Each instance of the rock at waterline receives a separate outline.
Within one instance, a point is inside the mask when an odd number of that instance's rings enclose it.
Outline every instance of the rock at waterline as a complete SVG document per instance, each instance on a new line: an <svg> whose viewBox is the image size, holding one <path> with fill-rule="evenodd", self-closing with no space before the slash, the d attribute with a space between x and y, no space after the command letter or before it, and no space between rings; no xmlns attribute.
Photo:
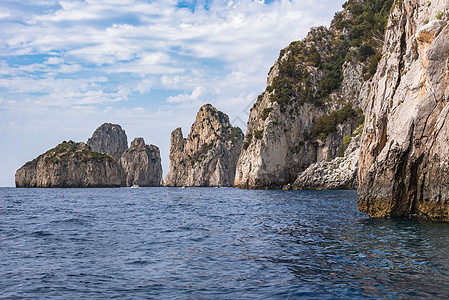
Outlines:
<svg viewBox="0 0 449 300"><path fill-rule="evenodd" d="M15 180L16 187L60 188L93 187L119 187L121 180L121 173L118 163L109 155L92 151L88 145L82 142L80 143L70 142L64 142L29 162L16 171Z"/></svg>

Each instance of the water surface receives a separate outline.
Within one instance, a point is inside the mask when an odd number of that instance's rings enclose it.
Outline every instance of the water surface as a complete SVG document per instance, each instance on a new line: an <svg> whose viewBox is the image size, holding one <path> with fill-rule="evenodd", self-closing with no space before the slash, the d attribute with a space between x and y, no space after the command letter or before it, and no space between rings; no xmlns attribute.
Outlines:
<svg viewBox="0 0 449 300"><path fill-rule="evenodd" d="M399 299L422 298L444 298L449 295L448 279L449 271L449 224L402 220L372 220L356 211L356 193L352 191L256 191L227 188L49 189L28 189L0 188L0 299L107 299L111 298L130 299L314 299L395 298Z"/></svg>

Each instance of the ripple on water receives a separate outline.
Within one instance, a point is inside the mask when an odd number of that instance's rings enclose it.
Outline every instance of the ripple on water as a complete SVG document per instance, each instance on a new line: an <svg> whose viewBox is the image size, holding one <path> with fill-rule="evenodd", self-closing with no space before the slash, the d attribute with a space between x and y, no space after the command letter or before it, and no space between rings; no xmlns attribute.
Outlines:
<svg viewBox="0 0 449 300"><path fill-rule="evenodd" d="M259 191L197 188L181 189L155 188L125 189L4 189L0 190L0 273L1 298L34 298L57 299L76 298L99 299L111 298L136 299L160 298L181 299L189 298L200 299L296 298L325 299L366 298L445 298L449 293L447 283L449 265L447 236L449 236L449 224L396 220L371 220L358 212L356 206L356 193L351 191Z"/></svg>

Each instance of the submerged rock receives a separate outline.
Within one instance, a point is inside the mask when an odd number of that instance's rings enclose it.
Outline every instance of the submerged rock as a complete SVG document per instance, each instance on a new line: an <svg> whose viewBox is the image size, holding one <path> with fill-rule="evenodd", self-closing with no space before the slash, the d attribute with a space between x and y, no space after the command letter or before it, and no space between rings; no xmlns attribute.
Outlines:
<svg viewBox="0 0 449 300"><path fill-rule="evenodd" d="M449 46L449 6L447 1L414 1L398 1L391 13L384 42L383 55L373 81L373 86L366 115L367 122L363 134L359 170L358 208L372 217L416 217L425 219L449 221Z"/></svg>
<svg viewBox="0 0 449 300"><path fill-rule="evenodd" d="M71 141L64 142L29 162L16 171L15 179L16 187L29 187L52 188L58 187L62 188L73 187L119 187L121 180L120 169L118 163L109 155L91 151L90 147L84 143L77 143Z"/></svg>
<svg viewBox="0 0 449 300"><path fill-rule="evenodd" d="M127 136L124 130L117 124L105 123L98 127L92 135L92 137L88 139L87 144L91 147L92 151L109 154L117 161L119 161L121 156L126 150L128 147Z"/></svg>
<svg viewBox="0 0 449 300"><path fill-rule="evenodd" d="M162 174L162 169L160 151L158 147L154 145L146 145L143 138L135 138L132 142L130 148L125 151L121 157L120 162L122 169L122 186L131 186L135 185L142 186L159 186L163 185Z"/></svg>
<svg viewBox="0 0 449 300"><path fill-rule="evenodd" d="M183 138L182 129L178 128L173 131L171 135L171 140L169 162L170 170L166 177L165 182L166 186L233 186L235 173L236 164L241 150L243 138L243 134L240 128L232 126L227 115L219 111L210 104L207 104L201 107L192 126L189 134L187 138Z"/></svg>

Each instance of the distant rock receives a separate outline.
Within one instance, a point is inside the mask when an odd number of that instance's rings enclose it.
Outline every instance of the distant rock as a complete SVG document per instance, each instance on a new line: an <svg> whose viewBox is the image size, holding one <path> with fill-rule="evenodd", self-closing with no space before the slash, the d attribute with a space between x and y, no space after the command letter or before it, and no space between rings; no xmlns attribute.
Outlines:
<svg viewBox="0 0 449 300"><path fill-rule="evenodd" d="M127 137L125 131L117 124L105 123L96 129L91 138L88 139L87 144L91 147L92 151L109 154L117 161L119 161L122 155L128 147Z"/></svg>
<svg viewBox="0 0 449 300"><path fill-rule="evenodd" d="M135 185L142 186L159 186L163 185L162 174L162 169L160 151L158 147L153 145L146 145L143 138L136 138L131 142L131 147L124 152L120 160L120 162L122 169L122 186L131 186Z"/></svg>
<svg viewBox="0 0 449 300"><path fill-rule="evenodd" d="M233 186L237 161L241 150L243 139L243 134L240 128L232 126L227 115L213 107L212 105L208 104L201 107L191 128L190 134L184 139L181 128L177 128L172 132L169 159L170 170L165 181L166 186Z"/></svg>
<svg viewBox="0 0 449 300"><path fill-rule="evenodd" d="M109 155L91 151L90 147L84 143L77 143L71 141L62 143L31 161L16 171L15 179L16 187L67 188L86 187L120 187L121 175L118 163Z"/></svg>

